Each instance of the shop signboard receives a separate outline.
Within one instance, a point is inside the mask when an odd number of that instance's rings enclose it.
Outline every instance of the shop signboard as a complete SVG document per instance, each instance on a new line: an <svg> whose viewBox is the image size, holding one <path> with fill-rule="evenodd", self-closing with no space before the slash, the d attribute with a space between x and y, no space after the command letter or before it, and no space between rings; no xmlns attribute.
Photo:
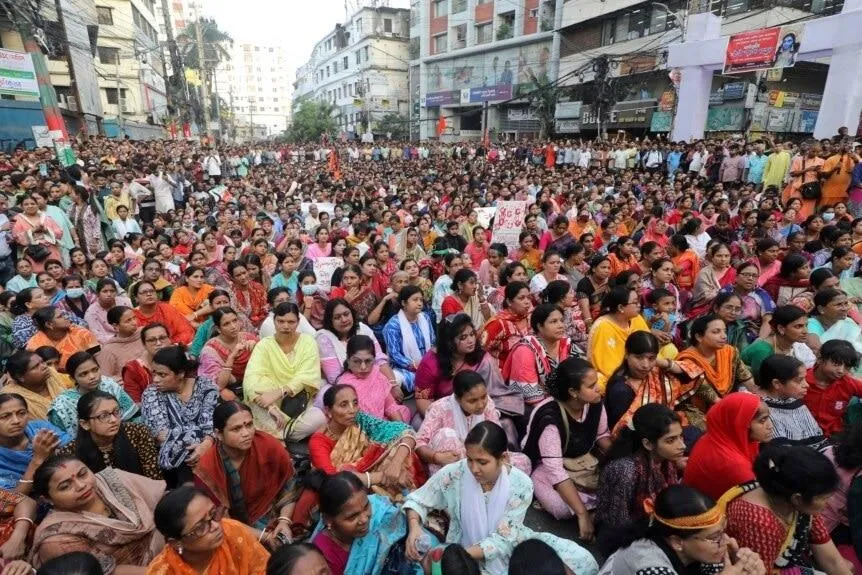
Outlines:
<svg viewBox="0 0 862 575"><path fill-rule="evenodd" d="M581 117L583 105L582 101L575 101L573 102L557 102L555 110L555 118L562 119L577 118Z"/></svg>
<svg viewBox="0 0 862 575"><path fill-rule="evenodd" d="M661 111L661 110L653 113L651 120L650 132L668 132L671 130L672 122L672 112L668 111Z"/></svg>
<svg viewBox="0 0 862 575"><path fill-rule="evenodd" d="M758 102L754 104L752 111L750 129L753 132L761 132L766 130L769 110L767 103L763 102Z"/></svg>
<svg viewBox="0 0 862 575"><path fill-rule="evenodd" d="M816 123L819 111L815 110L801 110L797 116L798 125L796 131L802 133L813 133Z"/></svg>
<svg viewBox="0 0 862 575"><path fill-rule="evenodd" d="M772 108L769 112L768 122L767 127L768 131L775 132L787 132L791 131L791 127L793 116L793 111L790 109L786 109Z"/></svg>
<svg viewBox="0 0 862 575"><path fill-rule="evenodd" d="M800 108L804 110L819 110L822 103L822 95L818 94L807 93L803 93L800 97Z"/></svg>
<svg viewBox="0 0 862 575"><path fill-rule="evenodd" d="M38 84L31 56L29 53L0 49L0 94L33 98L39 99L40 95Z"/></svg>
<svg viewBox="0 0 862 575"><path fill-rule="evenodd" d="M507 100L512 98L512 85L499 84L499 85L475 88L466 88L461 90L460 95L460 100L461 104L466 104L482 102L486 102Z"/></svg>
<svg viewBox="0 0 862 575"><path fill-rule="evenodd" d="M555 132L560 134L580 133L580 122L576 119L565 119L563 120L555 120Z"/></svg>
<svg viewBox="0 0 862 575"><path fill-rule="evenodd" d="M720 89L716 91L711 93L709 99L709 106L719 105L724 102L723 91Z"/></svg>
<svg viewBox="0 0 862 575"><path fill-rule="evenodd" d="M533 121L538 120L532 108L511 108L507 110L507 119L510 121Z"/></svg>
<svg viewBox="0 0 862 575"><path fill-rule="evenodd" d="M800 94L795 92L788 92L776 90L769 91L769 100L768 98L769 105L778 108L793 108L800 100Z"/></svg>
<svg viewBox="0 0 862 575"><path fill-rule="evenodd" d="M722 90L724 101L733 100L739 100L744 98L746 90L747 82L735 82L726 84Z"/></svg>
<svg viewBox="0 0 862 575"><path fill-rule="evenodd" d="M707 116L706 131L730 131L741 130L744 122L745 110L743 107L723 107L721 108L709 108Z"/></svg>
<svg viewBox="0 0 862 575"><path fill-rule="evenodd" d="M425 107L439 107L439 106L456 104L460 99L460 91L450 91L444 91L429 93L426 94L425 99Z"/></svg>
<svg viewBox="0 0 862 575"><path fill-rule="evenodd" d="M724 70L725 74L756 70L763 70L792 67L795 63L801 42L802 30L802 24L765 28L743 32L729 37L725 55Z"/></svg>

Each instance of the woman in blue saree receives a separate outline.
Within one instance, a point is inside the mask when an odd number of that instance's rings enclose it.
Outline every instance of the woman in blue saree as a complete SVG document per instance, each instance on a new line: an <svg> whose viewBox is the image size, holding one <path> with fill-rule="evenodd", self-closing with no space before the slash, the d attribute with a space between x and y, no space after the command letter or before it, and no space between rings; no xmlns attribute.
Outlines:
<svg viewBox="0 0 862 575"><path fill-rule="evenodd" d="M47 421L30 419L26 400L17 393L0 393L0 488L17 491L28 495L33 483L32 479L36 469L57 449L70 441L70 437L65 433Z"/></svg>
<svg viewBox="0 0 862 575"><path fill-rule="evenodd" d="M407 525L405 516L387 497L367 494L368 487L356 472L343 471L329 476L322 472L314 471L311 481L319 495L321 518L311 542L321 551L333 575L382 575L385 565L388 571L400 563L401 570L396 572L421 575L423 571L419 563L410 564L399 547L407 534Z"/></svg>

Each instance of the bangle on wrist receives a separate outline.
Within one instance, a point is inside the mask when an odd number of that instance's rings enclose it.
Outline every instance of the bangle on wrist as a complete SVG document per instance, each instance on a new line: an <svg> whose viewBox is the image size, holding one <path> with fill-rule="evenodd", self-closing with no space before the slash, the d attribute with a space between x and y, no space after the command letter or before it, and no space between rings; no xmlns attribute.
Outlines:
<svg viewBox="0 0 862 575"><path fill-rule="evenodd" d="M277 521L280 522L286 522L290 527L293 524L291 519L285 516L279 516Z"/></svg>
<svg viewBox="0 0 862 575"><path fill-rule="evenodd" d="M20 479L19 478L18 483L29 484L31 484L35 482L31 479L27 480L28 479Z"/></svg>

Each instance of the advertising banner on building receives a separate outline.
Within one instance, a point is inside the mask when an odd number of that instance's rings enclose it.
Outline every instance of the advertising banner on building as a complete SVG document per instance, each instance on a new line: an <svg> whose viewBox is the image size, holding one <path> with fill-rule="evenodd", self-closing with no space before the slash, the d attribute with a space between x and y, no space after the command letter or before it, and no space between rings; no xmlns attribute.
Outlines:
<svg viewBox="0 0 862 575"><path fill-rule="evenodd" d="M557 102L555 109L555 118L560 119L565 119L580 118L582 113L583 101L574 101L572 102Z"/></svg>
<svg viewBox="0 0 862 575"><path fill-rule="evenodd" d="M524 225L524 221L527 211L527 205L526 201L504 201L498 202L492 235L492 243L502 243L506 245L510 251L518 249L519 245L519 236Z"/></svg>
<svg viewBox="0 0 862 575"><path fill-rule="evenodd" d="M486 102L507 100L512 98L512 85L499 84L499 85L476 88L462 89L460 95L460 100L461 104L465 104L481 102Z"/></svg>
<svg viewBox="0 0 862 575"><path fill-rule="evenodd" d="M650 130L652 132L670 132L672 125L672 112L668 111L656 111L652 116Z"/></svg>
<svg viewBox="0 0 862 575"><path fill-rule="evenodd" d="M38 99L40 95L35 72L30 54L10 50L0 49L0 94L7 95L29 97Z"/></svg>
<svg viewBox="0 0 862 575"><path fill-rule="evenodd" d="M797 121L798 123L796 132L805 133L813 133L816 123L819 111L817 110L802 110L797 115Z"/></svg>
<svg viewBox="0 0 862 575"><path fill-rule="evenodd" d="M669 90L662 93L659 102L659 110L663 112L668 112L672 111L674 106L675 100L675 92L670 90Z"/></svg>
<svg viewBox="0 0 862 575"><path fill-rule="evenodd" d="M439 92L426 93L424 107L438 107L444 105L450 105L458 103L460 100L460 91L443 91Z"/></svg>
<svg viewBox="0 0 862 575"><path fill-rule="evenodd" d="M708 110L707 117L706 131L734 131L741 130L743 125L745 113L745 109L741 107L737 108L724 108L711 108Z"/></svg>
<svg viewBox="0 0 862 575"><path fill-rule="evenodd" d="M761 70L776 68L786 68L794 66L801 43L802 24L752 30L730 36L727 45L724 66L724 74L744 71Z"/></svg>

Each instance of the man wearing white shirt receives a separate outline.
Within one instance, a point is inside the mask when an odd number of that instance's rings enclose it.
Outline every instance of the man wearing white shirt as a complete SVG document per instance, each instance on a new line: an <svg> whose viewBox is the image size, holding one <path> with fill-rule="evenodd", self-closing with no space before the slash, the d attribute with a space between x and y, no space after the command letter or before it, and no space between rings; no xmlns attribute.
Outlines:
<svg viewBox="0 0 862 575"><path fill-rule="evenodd" d="M221 160L217 152L211 152L203 159L202 164L203 169L205 170L210 178L214 179L217 184L220 183L222 174L221 169Z"/></svg>

